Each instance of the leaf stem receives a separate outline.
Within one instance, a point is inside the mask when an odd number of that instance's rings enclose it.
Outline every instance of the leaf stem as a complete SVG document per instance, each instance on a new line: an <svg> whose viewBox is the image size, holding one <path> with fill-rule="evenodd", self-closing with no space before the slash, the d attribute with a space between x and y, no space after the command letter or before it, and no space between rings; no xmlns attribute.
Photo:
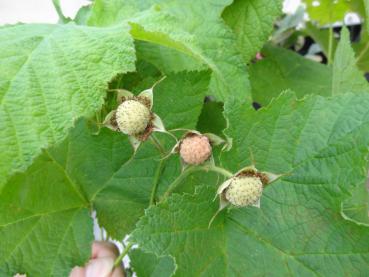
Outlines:
<svg viewBox="0 0 369 277"><path fill-rule="evenodd" d="M129 242L122 252L117 258L114 263L114 267L116 267L120 265L124 257L126 256L133 245L133 243L131 242Z"/></svg>
<svg viewBox="0 0 369 277"><path fill-rule="evenodd" d="M329 33L328 50L328 55L327 60L328 58L328 64L331 64L332 62L332 60L333 56L332 58L333 44L333 25L330 25L329 29Z"/></svg>
<svg viewBox="0 0 369 277"><path fill-rule="evenodd" d="M52 0L54 7L62 23L68 23L70 20L66 17L65 16L63 13L60 5L60 1L58 0Z"/></svg>
<svg viewBox="0 0 369 277"><path fill-rule="evenodd" d="M158 140L154 135L153 133L150 137L151 140L154 145L155 145L162 155L163 156L165 156L165 151L161 144Z"/></svg>
<svg viewBox="0 0 369 277"><path fill-rule="evenodd" d="M177 177L171 184L168 188L163 197L164 199L168 197L172 192L176 190L181 183L186 177L192 173L199 171L212 171L220 174L228 178L232 177L233 175L232 173L223 168L212 165L205 165L203 166L195 166L189 167L182 172L182 174Z"/></svg>
<svg viewBox="0 0 369 277"><path fill-rule="evenodd" d="M361 53L357 56L356 60L356 63L358 63L363 57L369 49L369 42L367 42L365 46L360 52Z"/></svg>
<svg viewBox="0 0 369 277"><path fill-rule="evenodd" d="M158 167L155 173L153 187L151 193L149 206L154 205L155 203L156 194L159 183L160 176L162 172L164 163L164 159L161 159L159 163Z"/></svg>

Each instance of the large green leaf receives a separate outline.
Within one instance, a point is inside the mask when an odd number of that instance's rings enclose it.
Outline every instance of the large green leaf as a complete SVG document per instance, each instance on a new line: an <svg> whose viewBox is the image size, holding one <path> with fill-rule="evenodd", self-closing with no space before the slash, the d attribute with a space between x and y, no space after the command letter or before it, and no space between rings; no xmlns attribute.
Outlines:
<svg viewBox="0 0 369 277"><path fill-rule="evenodd" d="M170 277L175 270L175 265L172 258L167 256L158 258L155 254L146 253L139 249L135 249L130 251L129 255L130 259L130 265L134 271L137 275L137 277Z"/></svg>
<svg viewBox="0 0 369 277"><path fill-rule="evenodd" d="M320 95L331 95L332 75L330 68L328 66L309 60L294 52L286 49L268 46L264 48L262 52L265 57L260 61L258 61L250 66L250 80L252 87L252 92L253 100L262 105L267 105L273 97L278 97L281 92L287 89L291 89L296 92L297 97L301 98L307 94L313 93Z"/></svg>
<svg viewBox="0 0 369 277"><path fill-rule="evenodd" d="M15 175L9 180L9 185L4 187L0 195L0 276L12 276L17 273L27 273L27 276L68 276L70 269L76 265L83 265L91 253L90 246L93 239L92 228L92 220L89 214L88 203L77 185L52 157L46 153L36 159L32 166L24 173Z"/></svg>
<svg viewBox="0 0 369 277"><path fill-rule="evenodd" d="M158 44L154 44L150 42L142 41L136 41L135 44L138 58L149 62L153 64L163 72L166 73L170 73L184 71L188 71L199 70L209 68L199 60L193 57L182 52L180 52L173 48L169 48Z"/></svg>
<svg viewBox="0 0 369 277"><path fill-rule="evenodd" d="M220 16L225 6L232 4L230 0L182 1L157 0L129 1L123 2L117 0L113 1L97 0L94 4L90 24L100 26L113 25L125 20L129 22L132 27L131 34L136 40L153 43L173 49L188 56L200 65L204 64L213 71L213 77L211 83L211 92L221 100L225 100L231 95L243 99L250 99L250 91L247 76L246 67L237 49L235 36L224 23ZM155 59L152 52L146 55L151 55L151 62L160 60L160 47L154 51ZM163 51L170 56L170 61L183 59L183 55L176 55L169 51ZM178 68L190 70L194 69L193 65L186 67L190 64L187 60L180 64ZM173 62L170 63L173 71ZM114 9L114 13L108 12Z"/></svg>
<svg viewBox="0 0 369 277"><path fill-rule="evenodd" d="M272 98L276 97L283 91L289 89L295 91L298 98L301 98L308 94L316 94L324 96L328 96L346 93L354 93L369 92L369 84L365 79L362 72L357 68L356 63L355 54L350 44L348 31L345 27L341 33L341 38L337 46L333 64L329 66L317 63L307 59L289 50L269 46L264 48L262 52L265 58L250 66L250 78L252 89L253 100L263 105L268 104Z"/></svg>
<svg viewBox="0 0 369 277"><path fill-rule="evenodd" d="M332 95L339 94L350 92L369 92L369 84L365 79L363 74L356 66L356 61L354 52L350 44L349 33L347 29L343 28L341 32L341 38L336 50L334 60L332 72Z"/></svg>
<svg viewBox="0 0 369 277"><path fill-rule="evenodd" d="M357 184L366 182L366 162L369 126L369 115L367 111L369 94L346 94L329 99L315 95L298 102L291 93L282 95L267 108L257 111L234 102L225 109L230 113L228 134L234 138L232 150L222 157L223 164L233 171L252 164L252 159L258 169L285 175L265 188L261 201L261 209L253 207L227 209L220 213L209 229L207 224L218 209L218 203L213 201L216 189L201 185L195 195L174 195L164 202L147 210L146 215L140 220L132 238L144 249L159 255L171 255L176 259L177 269L175 276L286 276L356 276L365 275L369 266L368 228L347 220L342 215L342 202L349 197Z"/></svg>
<svg viewBox="0 0 369 277"><path fill-rule="evenodd" d="M363 72L369 72L369 31L363 30L362 29L361 34L360 41L352 44L352 46L355 52L357 65Z"/></svg>
<svg viewBox="0 0 369 277"><path fill-rule="evenodd" d="M154 90L155 97L154 102L154 110L161 118L167 130L181 128L195 129L197 121L200 115L206 93L208 89L210 78L210 72L204 71L202 72L184 72L168 75L167 79L159 83Z"/></svg>
<svg viewBox="0 0 369 277"><path fill-rule="evenodd" d="M128 33L128 28L123 25L111 28L96 28L77 26L73 24L65 25L19 25L0 28L0 158L0 187L13 172L24 170L41 151L41 149L60 141L65 137L68 129L73 125L76 118L93 114L102 105L108 81L119 72L125 72L134 70L134 53L133 42Z"/></svg>
<svg viewBox="0 0 369 277"><path fill-rule="evenodd" d="M262 47L269 37L273 29L273 24L277 17L281 15L282 0L251 0L247 1L241 0L236 0L233 4L226 8L223 13L223 18L236 34L239 51L243 54L245 61L249 62Z"/></svg>
<svg viewBox="0 0 369 277"><path fill-rule="evenodd" d="M210 101L204 103L202 111L198 121L196 129L201 132L204 133L211 133L215 134L219 136L223 136L223 131L226 127L227 124L223 114L223 103Z"/></svg>

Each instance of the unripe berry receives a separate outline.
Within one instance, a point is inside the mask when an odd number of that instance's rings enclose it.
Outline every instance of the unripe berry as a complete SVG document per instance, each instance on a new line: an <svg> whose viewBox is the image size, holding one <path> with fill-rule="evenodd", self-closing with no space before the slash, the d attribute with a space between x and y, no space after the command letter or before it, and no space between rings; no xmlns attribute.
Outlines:
<svg viewBox="0 0 369 277"><path fill-rule="evenodd" d="M224 196L226 200L227 200L233 205L241 207L251 205L256 203L260 198L262 194L263 186L262 182L259 177L243 176L239 176L237 177L233 177L228 187L226 188Z"/></svg>
<svg viewBox="0 0 369 277"><path fill-rule="evenodd" d="M181 157L185 163L192 165L197 165L202 163L210 157L212 150L209 140L206 136L202 135L195 134L191 134L183 139L180 144L179 152Z"/></svg>
<svg viewBox="0 0 369 277"><path fill-rule="evenodd" d="M139 102L135 100L125 100L118 108L116 114L116 121L119 128L123 133L130 135L136 135L144 132L146 128L150 122L151 118L151 112L146 106Z"/></svg>

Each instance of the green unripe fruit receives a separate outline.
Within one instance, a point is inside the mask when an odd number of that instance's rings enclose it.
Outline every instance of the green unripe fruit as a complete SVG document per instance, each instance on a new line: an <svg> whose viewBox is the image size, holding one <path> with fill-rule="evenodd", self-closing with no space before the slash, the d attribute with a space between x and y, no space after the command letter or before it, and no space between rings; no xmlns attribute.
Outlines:
<svg viewBox="0 0 369 277"><path fill-rule="evenodd" d="M236 206L242 207L250 205L256 204L260 198L262 194L263 186L262 182L259 177L242 176L237 177L233 177L233 179L228 186L225 191L224 197L232 204Z"/></svg>
<svg viewBox="0 0 369 277"><path fill-rule="evenodd" d="M151 112L146 106L139 102L135 100L125 100L118 108L116 114L116 121L119 128L123 133L130 135L136 135L144 132L150 122L151 118Z"/></svg>

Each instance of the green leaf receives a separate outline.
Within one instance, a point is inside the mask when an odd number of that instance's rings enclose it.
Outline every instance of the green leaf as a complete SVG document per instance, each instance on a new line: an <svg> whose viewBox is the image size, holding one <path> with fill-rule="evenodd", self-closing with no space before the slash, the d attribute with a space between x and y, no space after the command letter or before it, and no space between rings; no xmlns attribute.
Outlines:
<svg viewBox="0 0 369 277"><path fill-rule="evenodd" d="M225 119L223 115L223 103L210 101L204 103L202 111L198 121L196 129L202 133L211 133L215 134L219 136L223 136L223 130L226 128L227 124Z"/></svg>
<svg viewBox="0 0 369 277"><path fill-rule="evenodd" d="M345 15L349 12L362 12L363 10L362 0L350 0L352 1L340 0L335 1L331 0L321 0L317 1L313 0L305 0L305 2L310 19L317 22L321 25L329 24L330 23L334 23L338 21L343 21Z"/></svg>
<svg viewBox="0 0 369 277"><path fill-rule="evenodd" d="M362 29L361 34L360 41L352 44L352 46L355 52L356 56L356 62L358 67L364 72L369 72L369 31L363 30Z"/></svg>
<svg viewBox="0 0 369 277"><path fill-rule="evenodd" d="M353 191L352 193L352 197L346 200L342 204L342 212L344 217L357 223L369 226L369 193L368 188L366 184L359 183Z"/></svg>
<svg viewBox="0 0 369 277"><path fill-rule="evenodd" d="M365 11L366 29L368 33L369 31L369 1L367 0L363 0L363 4Z"/></svg>
<svg viewBox="0 0 369 277"><path fill-rule="evenodd" d="M197 121L200 115L206 93L208 89L210 78L210 71L203 71L201 72L190 72L174 74L169 75L154 88L154 105L153 110L162 120L167 130L180 128L195 129Z"/></svg>
<svg viewBox="0 0 369 277"><path fill-rule="evenodd" d="M365 79L362 72L356 67L356 61L354 52L350 44L349 33L347 29L343 28L341 32L341 38L336 51L334 59L332 77L332 95L339 94L350 92L369 92L369 84Z"/></svg>
<svg viewBox="0 0 369 277"><path fill-rule="evenodd" d="M134 156L121 165L106 182L99 184L99 188L95 191L91 198L92 203L96 209L99 223L106 229L111 237L118 239L123 239L125 235L132 231L137 221L144 213L144 209L148 207L152 190L155 185L158 181L156 178L158 172L160 173L162 165L159 161L162 157L154 145L149 142L142 145Z"/></svg>
<svg viewBox="0 0 369 277"><path fill-rule="evenodd" d="M268 104L273 97L278 97L281 92L288 89L295 91L298 98L301 98L308 94L312 93L325 96L331 95L332 79L332 74L330 68L324 65L307 59L292 51L281 48L271 47L269 46L263 49L262 53L264 57L261 61L258 61L250 66L250 78L252 89L253 100L263 106Z"/></svg>
<svg viewBox="0 0 369 277"><path fill-rule="evenodd" d="M289 50L268 46L263 49L262 54L266 57L250 66L250 78L252 89L253 100L262 105L268 104L272 98L276 97L283 91L289 89L293 90L296 94L298 98L302 98L306 95L311 94L316 94L324 96L329 96L346 93L356 93L369 92L369 84L365 79L362 72L357 68L356 63L355 55L350 45L348 30L344 28L336 50L334 61L332 66L323 65L307 59Z"/></svg>
<svg viewBox="0 0 369 277"><path fill-rule="evenodd" d="M90 116L101 107L108 81L119 72L133 71L135 58L133 44L126 27L120 26L109 28L96 28L77 26L73 24L65 25L19 25L0 28L0 119L0 187L12 173L26 169L43 148L61 141L66 135L69 128L73 126L75 119L84 116Z"/></svg>
<svg viewBox="0 0 369 277"><path fill-rule="evenodd" d="M209 221L218 209L218 202L213 200L216 189L201 185L195 195L174 195L164 202L147 210L131 237L143 249L159 255L170 255L175 258L177 266L176 276L243 276L246 271L248 276L283 276L287 275L310 276L328 276L365 275L369 265L368 228L344 219L341 208L342 201L349 197L356 184L365 182L368 149L369 115L367 111L369 95L346 94L329 99L317 96L298 101L290 94L283 94L267 108L255 111L251 108L230 102L226 110L230 113L228 133L234 138L232 150L221 160L234 171L251 164L249 149L253 154L255 164L258 169L285 175L265 188L261 201L261 208L250 207L224 209L208 229Z"/></svg>
<svg viewBox="0 0 369 277"><path fill-rule="evenodd" d="M273 29L273 24L277 17L282 14L282 0L249 0L251 1L236 0L224 10L223 17L226 22L232 29L235 33L237 38L237 42L239 50L243 55L245 61L248 62L255 57L255 55L262 47L269 37Z"/></svg>
<svg viewBox="0 0 369 277"><path fill-rule="evenodd" d="M91 14L91 5L85 5L87 6L82 6L78 11L74 19L73 20L76 24L83 25L87 25L87 21L88 21Z"/></svg>
<svg viewBox="0 0 369 277"><path fill-rule="evenodd" d="M88 20L88 24L94 26L109 26L114 25L125 20L134 16L141 11L148 9L152 5L153 1L149 1L143 0L139 1L133 0L120 1L121 0L109 0L111 1L103 0L97 0L93 2L92 12Z"/></svg>
<svg viewBox="0 0 369 277"><path fill-rule="evenodd" d="M149 62L153 64L163 72L166 73L170 73L184 71L188 71L203 70L207 69L206 65L201 62L194 57L190 56L178 51L173 48L169 48L165 46L144 41L135 41L136 49L138 58Z"/></svg>
<svg viewBox="0 0 369 277"><path fill-rule="evenodd" d="M224 23L221 17L222 10L230 4L229 0L216 1L208 0L199 2L194 0L182 2L165 0L159 1L137 1L133 4L129 2L97 0L94 5L90 24L99 26L115 24L124 20L130 22L132 27L131 34L136 40L149 42L170 48L187 55L196 60L199 65L204 64L213 71L213 77L211 83L211 92L220 100L225 100L230 96L250 100L250 92L246 69L246 65L244 64L235 44L236 40L234 35ZM180 69L186 68L184 64L180 64ZM112 9L116 11L112 14L108 11Z"/></svg>
<svg viewBox="0 0 369 277"><path fill-rule="evenodd" d="M93 239L92 222L87 206L87 202L76 184L52 157L46 153L35 160L34 164L24 173L15 175L9 180L9 185L4 187L0 194L0 276L12 276L17 273L27 273L27 276L68 276L71 268L77 265L83 265L90 255L90 245Z"/></svg>
<svg viewBox="0 0 369 277"><path fill-rule="evenodd" d="M170 277L175 270L175 266L174 262L172 258L167 256L163 257L158 257L150 253L146 253L139 249L135 249L130 251L129 255L130 259L130 264L134 271L138 277L158 277L156 276L164 277Z"/></svg>

